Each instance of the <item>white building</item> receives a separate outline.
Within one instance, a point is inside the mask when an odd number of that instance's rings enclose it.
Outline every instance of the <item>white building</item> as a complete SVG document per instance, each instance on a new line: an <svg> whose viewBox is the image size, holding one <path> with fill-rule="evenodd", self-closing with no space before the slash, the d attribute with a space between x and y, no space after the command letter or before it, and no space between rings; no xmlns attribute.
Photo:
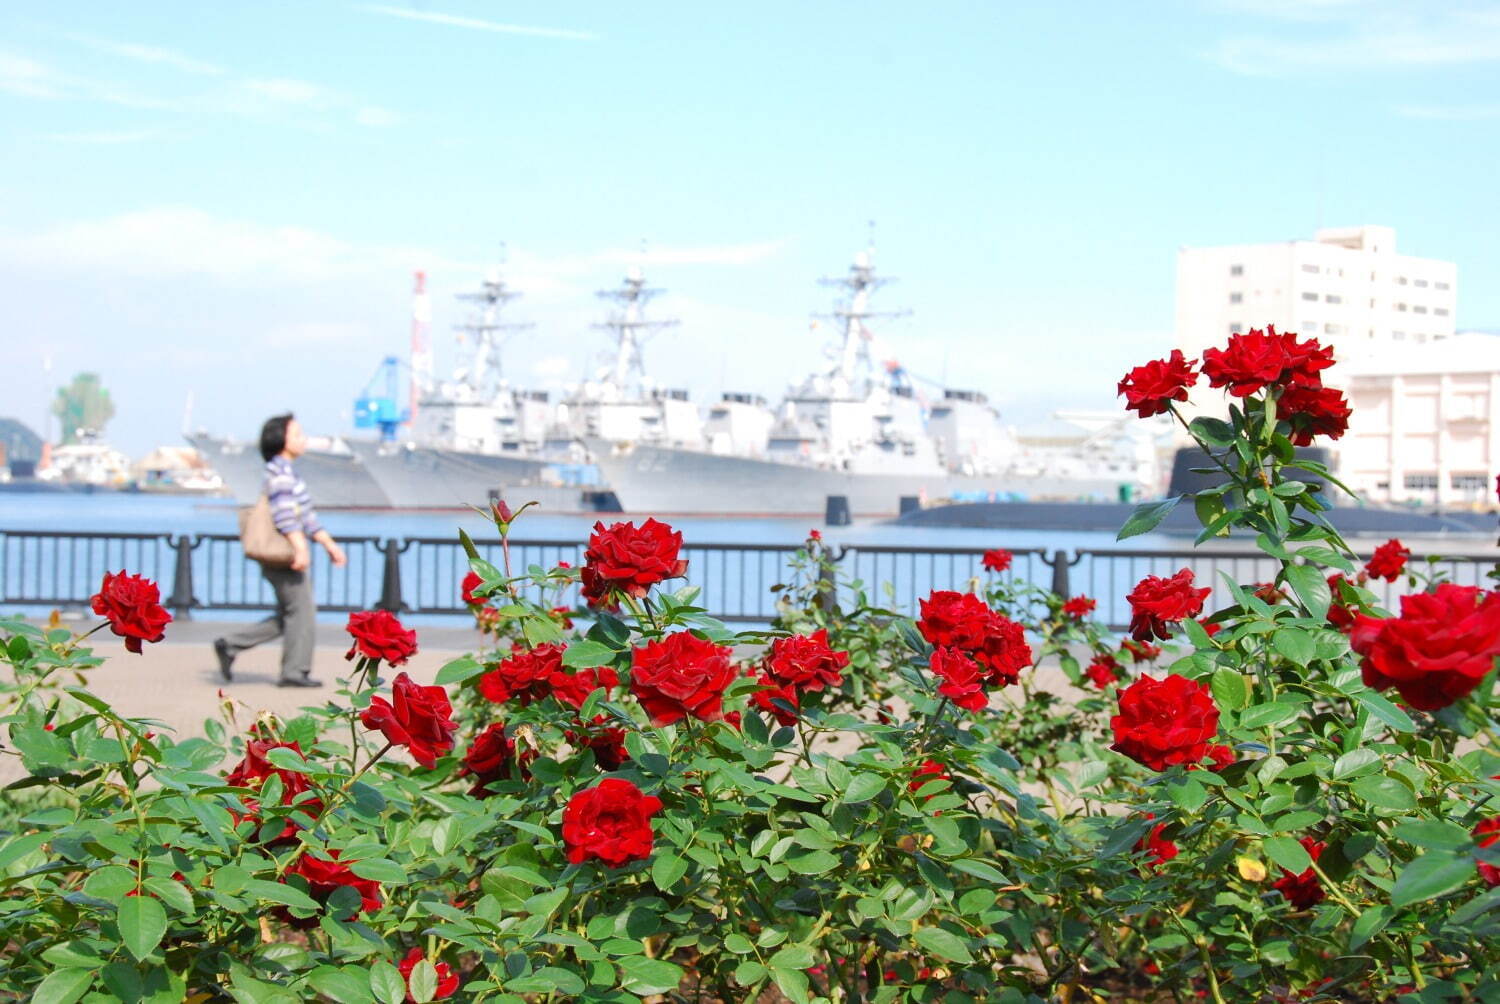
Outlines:
<svg viewBox="0 0 1500 1004"><path fill-rule="evenodd" d="M1177 268L1176 343L1189 356L1198 356L1207 347L1222 345L1229 335L1272 324L1280 331L1292 331L1334 346L1339 363L1354 363L1369 357L1385 343L1428 343L1455 334L1457 269L1454 263L1396 253L1395 230L1380 225L1318 230L1314 239L1179 250ZM1328 374L1330 384L1348 384L1343 365Z"/></svg>
<svg viewBox="0 0 1500 1004"><path fill-rule="evenodd" d="M1341 478L1370 502L1492 506L1495 476L1500 470L1500 335L1469 332L1450 337L1437 344L1421 346L1390 344L1350 367L1343 380L1353 410L1348 433L1335 445Z"/></svg>

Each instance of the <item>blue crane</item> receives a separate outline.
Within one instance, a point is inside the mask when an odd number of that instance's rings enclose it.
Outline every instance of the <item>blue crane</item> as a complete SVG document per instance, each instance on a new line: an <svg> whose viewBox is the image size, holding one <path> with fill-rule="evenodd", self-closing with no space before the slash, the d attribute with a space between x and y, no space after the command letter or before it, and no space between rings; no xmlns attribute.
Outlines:
<svg viewBox="0 0 1500 1004"><path fill-rule="evenodd" d="M398 427L410 421L410 408L400 409L398 399L398 388L400 360L394 356L386 356L354 404L354 426L360 429L379 428L381 442L395 442ZM376 394L376 386L384 375L385 391L383 395Z"/></svg>

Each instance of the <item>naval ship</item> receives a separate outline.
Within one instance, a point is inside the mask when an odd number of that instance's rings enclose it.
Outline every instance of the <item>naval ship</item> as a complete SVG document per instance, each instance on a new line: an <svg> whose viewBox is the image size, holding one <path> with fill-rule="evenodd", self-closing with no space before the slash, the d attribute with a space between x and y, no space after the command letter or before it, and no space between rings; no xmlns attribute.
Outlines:
<svg viewBox="0 0 1500 1004"><path fill-rule="evenodd" d="M384 494L353 453L348 442L339 437L309 436L308 449L296 463L297 472L307 484L310 494L318 508L385 508L389 503ZM225 492L242 504L252 504L264 488L265 465L257 442L212 435L203 429L183 434L212 470L220 474Z"/></svg>
<svg viewBox="0 0 1500 1004"><path fill-rule="evenodd" d="M1020 495L1033 500L1114 499L1157 490L1156 430L1119 423L1062 447L1023 443L1006 428L981 392L945 388L939 401L924 401L904 369L893 360L877 366L870 349L877 342L867 323L880 315L870 309L873 292L891 280L876 274L872 249L857 254L846 276L821 280L845 294L833 307L842 337L830 349L830 363L790 389L775 418L762 451L733 451L587 436L584 442L625 512L721 515L820 515L830 496L844 496L854 518L885 518L926 500Z"/></svg>

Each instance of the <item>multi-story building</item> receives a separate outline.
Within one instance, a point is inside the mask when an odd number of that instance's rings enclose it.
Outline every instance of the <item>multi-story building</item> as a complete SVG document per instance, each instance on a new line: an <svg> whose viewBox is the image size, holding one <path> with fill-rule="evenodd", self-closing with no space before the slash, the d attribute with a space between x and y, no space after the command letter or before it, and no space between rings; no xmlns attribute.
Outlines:
<svg viewBox="0 0 1500 1004"><path fill-rule="evenodd" d="M1454 263L1397 253L1393 228L1368 226L1317 230L1314 239L1179 250L1177 269L1176 338L1178 347L1195 357L1205 348L1223 343L1228 335L1274 324L1280 331L1293 331L1335 347L1340 362L1357 362L1387 343L1423 344L1452 336L1455 332L1457 268ZM1344 383L1331 373L1332 382Z"/></svg>

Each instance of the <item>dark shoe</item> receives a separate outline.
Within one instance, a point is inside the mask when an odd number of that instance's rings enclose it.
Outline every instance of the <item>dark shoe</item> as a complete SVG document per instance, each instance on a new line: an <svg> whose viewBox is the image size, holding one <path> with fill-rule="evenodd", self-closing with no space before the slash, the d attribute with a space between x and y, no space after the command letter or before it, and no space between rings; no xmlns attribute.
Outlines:
<svg viewBox="0 0 1500 1004"><path fill-rule="evenodd" d="M279 687L308 688L319 688L323 686L323 681L307 677L292 679L279 679L277 685Z"/></svg>
<svg viewBox="0 0 1500 1004"><path fill-rule="evenodd" d="M223 638L213 641L213 647L219 663L219 669L221 676L225 682L232 682L232 668L234 657L228 650L227 644Z"/></svg>

